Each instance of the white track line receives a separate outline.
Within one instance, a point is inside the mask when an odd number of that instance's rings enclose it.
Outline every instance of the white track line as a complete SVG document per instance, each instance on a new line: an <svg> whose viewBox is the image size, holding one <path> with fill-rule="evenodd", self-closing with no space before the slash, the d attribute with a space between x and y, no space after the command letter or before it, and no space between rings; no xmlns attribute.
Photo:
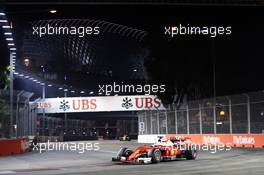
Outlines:
<svg viewBox="0 0 264 175"><path fill-rule="evenodd" d="M15 174L17 172L13 171L0 171L0 174Z"/></svg>
<svg viewBox="0 0 264 175"><path fill-rule="evenodd" d="M108 151L100 150L96 150L99 152L103 152L108 153L117 154L117 151Z"/></svg>

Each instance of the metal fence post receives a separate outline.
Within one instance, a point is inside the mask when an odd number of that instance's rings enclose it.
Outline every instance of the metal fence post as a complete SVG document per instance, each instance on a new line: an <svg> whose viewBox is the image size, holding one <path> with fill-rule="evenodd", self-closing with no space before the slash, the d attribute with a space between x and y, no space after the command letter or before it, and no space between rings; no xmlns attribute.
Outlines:
<svg viewBox="0 0 264 175"><path fill-rule="evenodd" d="M150 111L150 133L153 134L152 121L152 111Z"/></svg>
<svg viewBox="0 0 264 175"><path fill-rule="evenodd" d="M213 110L213 120L214 134L216 134L217 133L216 128L216 103L214 99Z"/></svg>
<svg viewBox="0 0 264 175"><path fill-rule="evenodd" d="M16 104L17 102L16 107L16 137L18 137L20 133L18 132L20 131L19 127L21 127L19 123L19 116L18 118L19 112L19 107L20 95L23 94L24 91L23 90L21 91L17 94L17 99Z"/></svg>
<svg viewBox="0 0 264 175"><path fill-rule="evenodd" d="M19 108L20 118L20 136L23 136L24 134L24 117L23 119L24 116L22 112L22 108Z"/></svg>
<svg viewBox="0 0 264 175"><path fill-rule="evenodd" d="M37 113L36 109L33 109L32 113L33 111L33 134L35 135L39 135L39 133L37 133L37 122L40 122L38 121L37 120Z"/></svg>
<svg viewBox="0 0 264 175"><path fill-rule="evenodd" d="M64 129L67 136L68 126L68 119L66 111L64 114ZM67 93L65 90L64 92L64 96L66 99L67 95Z"/></svg>
<svg viewBox="0 0 264 175"><path fill-rule="evenodd" d="M189 107L187 103L186 110L187 114L186 112L187 124L187 134L190 134L190 130L189 121Z"/></svg>
<svg viewBox="0 0 264 175"><path fill-rule="evenodd" d="M166 126L165 124L166 128L165 133L168 134L168 122L167 111L165 111L165 116Z"/></svg>
<svg viewBox="0 0 264 175"><path fill-rule="evenodd" d="M143 113L139 112L138 115L138 134L141 135L142 135L141 126L139 125L141 121L141 114Z"/></svg>
<svg viewBox="0 0 264 175"><path fill-rule="evenodd" d="M247 109L248 113L248 134L251 134L251 120L250 107L250 99L248 95L248 100L247 105L248 111Z"/></svg>
<svg viewBox="0 0 264 175"><path fill-rule="evenodd" d="M29 131L30 127L29 129L30 120L29 116L28 113L29 115L28 110L28 106L26 104L28 103L25 103L26 107L25 114L26 112L25 116L26 114L27 122L27 135L26 136L30 135L29 134Z"/></svg>
<svg viewBox="0 0 264 175"><path fill-rule="evenodd" d="M29 129L28 134L29 135L33 134L32 133L32 128L31 127L32 123L32 119L30 111L29 100L29 98L26 102L27 106L27 113L29 121L28 128L29 128L28 131Z"/></svg>
<svg viewBox="0 0 264 175"><path fill-rule="evenodd" d="M147 120L148 122L147 117L147 111L145 111L145 117L144 121L145 125L144 124L145 128L145 134L148 134L148 126L147 122L148 124Z"/></svg>
<svg viewBox="0 0 264 175"><path fill-rule="evenodd" d="M29 123L29 127L28 125L29 129L29 135L32 135L32 124L33 120L32 122L32 116L30 106L28 102L28 107L27 112L28 110Z"/></svg>
<svg viewBox="0 0 264 175"><path fill-rule="evenodd" d="M158 134L160 134L160 130L159 117L159 113L157 111L157 124L158 130Z"/></svg>
<svg viewBox="0 0 264 175"><path fill-rule="evenodd" d="M199 118L200 130L200 134L204 133L203 132L202 123L202 112L201 105L199 102Z"/></svg>
<svg viewBox="0 0 264 175"><path fill-rule="evenodd" d="M28 127L27 129L28 124L28 120L26 114L26 108L24 104L23 112L24 124L24 135L22 136L27 136L27 131Z"/></svg>
<svg viewBox="0 0 264 175"><path fill-rule="evenodd" d="M248 94L244 94L247 98L247 113L248 127L248 134L252 133L251 132L251 123L250 108L250 98Z"/></svg>
<svg viewBox="0 0 264 175"><path fill-rule="evenodd" d="M231 103L232 105L231 100L229 97L227 97L229 102L229 122L230 130L230 134L232 134L233 133L232 128L233 127L232 124L232 108Z"/></svg>
<svg viewBox="0 0 264 175"><path fill-rule="evenodd" d="M45 102L46 94L45 82L42 86L42 101ZM43 117L45 117L45 107L43 107Z"/></svg>
<svg viewBox="0 0 264 175"><path fill-rule="evenodd" d="M143 111L140 117L141 119L140 118L141 122L144 122L144 114ZM144 133L143 129L142 131L141 129L141 135L145 134ZM143 124L145 125L145 123ZM144 127L145 130L145 126Z"/></svg>
<svg viewBox="0 0 264 175"><path fill-rule="evenodd" d="M139 126L140 122L140 112L138 112L137 115L138 121L138 125L137 123L138 127L138 132L137 130L139 136L140 134L140 124ZM88 125L87 122L86 125Z"/></svg>
<svg viewBox="0 0 264 175"><path fill-rule="evenodd" d="M42 99L40 98L39 98L35 100L33 104L35 104L30 106L32 114L32 129L33 135L38 135L36 134L40 135L41 134L41 130L40 127L41 129L40 123L38 124L39 128L38 134L37 131L37 115L38 117L37 107L35 106L38 101ZM39 120L38 122L40 122Z"/></svg>
<svg viewBox="0 0 264 175"><path fill-rule="evenodd" d="M177 113L177 109L175 109L175 133L178 134L178 124L177 120L178 118Z"/></svg>
<svg viewBox="0 0 264 175"><path fill-rule="evenodd" d="M33 110L30 105L30 109L31 119L32 117L31 129L32 135L35 135L34 128L34 127L35 119L34 121L35 117L33 111Z"/></svg>
<svg viewBox="0 0 264 175"><path fill-rule="evenodd" d="M10 80L10 88L9 86L10 90L10 124L9 137L13 137L13 129L14 127L13 122L14 124L13 117L13 54L14 53L10 52L10 72L9 76Z"/></svg>

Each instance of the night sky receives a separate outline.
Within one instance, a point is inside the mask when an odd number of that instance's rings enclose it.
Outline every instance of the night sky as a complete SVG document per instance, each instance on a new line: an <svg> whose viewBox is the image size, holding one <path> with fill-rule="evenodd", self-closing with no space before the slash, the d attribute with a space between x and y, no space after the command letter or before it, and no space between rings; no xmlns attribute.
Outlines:
<svg viewBox="0 0 264 175"><path fill-rule="evenodd" d="M158 76L165 81L171 81L175 79L190 82L195 82L204 92L205 96L213 96L213 58L215 55L216 81L216 95L227 95L252 91L262 90L264 86L262 75L263 69L262 59L264 58L263 52L264 48L263 42L264 38L264 7L244 6L237 7L227 6L220 6L216 7L212 6L189 6L127 5L104 5L100 6L92 5L22 5L3 5L1 9L5 9L14 21L14 24L22 28L24 21L30 21L38 19L61 18L83 18L103 20L147 31L148 37L142 47L150 48L156 54L164 54L164 59L159 62L154 62ZM221 36L214 38L207 36L178 36L169 41L164 35L164 26L169 25L177 25L180 24L189 24L195 26L232 26L232 34L227 36ZM1 57L0 61L1 67L5 64L8 63L3 43L4 41L1 35ZM42 10L52 8L58 9L58 13L52 16Z"/></svg>

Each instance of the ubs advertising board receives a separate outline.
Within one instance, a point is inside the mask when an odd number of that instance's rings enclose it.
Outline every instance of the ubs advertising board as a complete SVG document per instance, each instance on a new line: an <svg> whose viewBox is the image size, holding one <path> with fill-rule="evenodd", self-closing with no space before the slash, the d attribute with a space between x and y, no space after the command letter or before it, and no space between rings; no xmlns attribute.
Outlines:
<svg viewBox="0 0 264 175"><path fill-rule="evenodd" d="M37 108L37 113L43 113L45 110L45 113L62 113L85 112L95 112L118 111L130 111L153 110L165 110L164 106L162 105L161 101L158 97L154 96L106 96L104 97L76 97L54 98L49 98L43 99L37 102L30 102L31 108Z"/></svg>

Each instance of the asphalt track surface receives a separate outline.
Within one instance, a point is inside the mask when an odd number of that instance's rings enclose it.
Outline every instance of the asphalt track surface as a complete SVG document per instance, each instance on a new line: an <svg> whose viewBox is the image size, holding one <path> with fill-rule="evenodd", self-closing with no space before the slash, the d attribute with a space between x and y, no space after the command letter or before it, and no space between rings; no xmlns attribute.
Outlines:
<svg viewBox="0 0 264 175"><path fill-rule="evenodd" d="M224 175L228 174L229 175L264 175L264 149L257 149L253 150L249 149L233 149L230 151L224 151L213 154L206 151L200 151L197 160L184 160L184 159L166 162L162 162L157 164L141 165L129 165L119 164L111 162L111 157L115 156L116 152L119 150L120 146L128 146L134 148L140 145L134 141L129 142L111 141L95 141L99 143L100 149L99 151L86 151L85 153L81 154L75 151L47 151L40 154L40 153L36 151L20 155L5 157L0 157L0 174L18 174L31 175L35 174L40 175L46 175L57 174L70 175L74 174L83 175L129 175L133 174L144 175L170 175L174 174L181 175L194 175L198 174L205 175L210 174L217 175L219 174Z"/></svg>

